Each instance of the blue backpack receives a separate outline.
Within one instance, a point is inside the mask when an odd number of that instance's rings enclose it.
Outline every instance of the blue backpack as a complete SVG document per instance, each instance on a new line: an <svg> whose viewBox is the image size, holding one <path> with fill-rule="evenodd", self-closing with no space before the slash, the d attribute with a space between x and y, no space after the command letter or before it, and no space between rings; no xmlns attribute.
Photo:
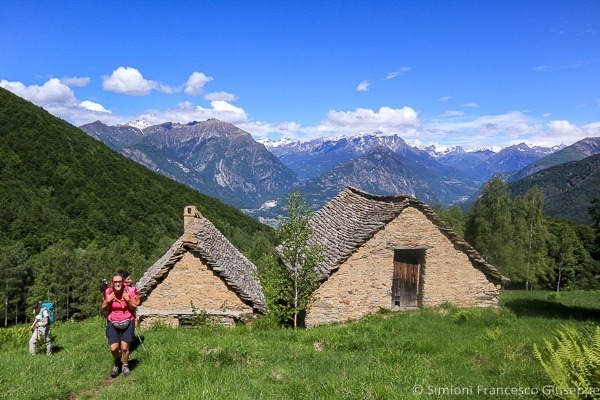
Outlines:
<svg viewBox="0 0 600 400"><path fill-rule="evenodd" d="M54 323L55 321L55 314L54 316L55 310L55 306L53 302L45 302L41 304L42 309L47 309L49 316L49 321L50 323Z"/></svg>

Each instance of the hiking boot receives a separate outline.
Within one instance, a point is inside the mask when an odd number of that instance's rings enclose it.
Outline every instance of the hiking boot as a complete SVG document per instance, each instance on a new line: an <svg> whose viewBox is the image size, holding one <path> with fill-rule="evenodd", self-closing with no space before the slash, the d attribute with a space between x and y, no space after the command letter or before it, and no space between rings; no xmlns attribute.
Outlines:
<svg viewBox="0 0 600 400"><path fill-rule="evenodd" d="M123 364L122 368L122 372L124 376L128 376L130 374L130 370L128 364Z"/></svg>
<svg viewBox="0 0 600 400"><path fill-rule="evenodd" d="M116 359L113 367L111 371L111 377L114 378L119 374L121 369L119 360L118 362Z"/></svg>

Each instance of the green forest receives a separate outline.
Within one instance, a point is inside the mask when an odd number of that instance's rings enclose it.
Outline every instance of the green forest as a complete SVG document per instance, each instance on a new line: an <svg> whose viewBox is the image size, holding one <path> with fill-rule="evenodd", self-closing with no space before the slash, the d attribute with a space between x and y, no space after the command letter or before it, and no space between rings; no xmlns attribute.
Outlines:
<svg viewBox="0 0 600 400"><path fill-rule="evenodd" d="M119 269L129 269L136 280L166 251L183 232L183 210L186 205L194 205L239 249L253 261L273 247L275 231L225 204L153 172L115 152L68 123L51 115L44 110L0 88L0 293L2 325L24 322L32 300L55 301L60 319L82 319L99 313L100 279Z"/></svg>
<svg viewBox="0 0 600 400"><path fill-rule="evenodd" d="M506 277L510 279L507 287L527 289L550 289L558 291L571 289L588 290L600 290L600 200L596 197L588 211L595 222L591 225L578 225L569 220L556 217L550 217L544 213L544 197L540 188L535 185L528 190L523 195L513 196L505 182L497 177L490 180L484 188L480 197L465 215L459 205L445 209L439 206L434 207L439 216L454 230L468 241L487 261L495 266Z"/></svg>

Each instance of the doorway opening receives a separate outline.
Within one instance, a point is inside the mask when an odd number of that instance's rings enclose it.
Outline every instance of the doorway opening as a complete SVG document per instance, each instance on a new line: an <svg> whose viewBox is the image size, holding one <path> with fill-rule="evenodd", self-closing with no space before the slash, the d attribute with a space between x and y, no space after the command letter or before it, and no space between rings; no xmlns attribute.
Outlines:
<svg viewBox="0 0 600 400"><path fill-rule="evenodd" d="M397 307L403 308L412 307L418 307L420 302L421 288L420 280L422 267L425 261L425 248L409 248L405 249L394 249L394 266L392 284L392 308Z"/></svg>

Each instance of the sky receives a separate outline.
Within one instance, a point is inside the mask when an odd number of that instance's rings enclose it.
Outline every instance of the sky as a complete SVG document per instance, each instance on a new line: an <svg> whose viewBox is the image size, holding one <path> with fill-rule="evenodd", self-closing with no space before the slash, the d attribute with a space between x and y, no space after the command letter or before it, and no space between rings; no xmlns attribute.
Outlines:
<svg viewBox="0 0 600 400"><path fill-rule="evenodd" d="M212 117L231 123L259 138L308 140L317 138L379 131L385 134L397 134L413 145L461 146L465 149L526 143L547 146L572 143L586 137L600 136L600 1L505 0L501 1L361 1L261 1L178 1L172 2L124 1L5 1L0 4L0 85L77 126L99 120L111 126L138 119L151 123L202 121Z"/></svg>

